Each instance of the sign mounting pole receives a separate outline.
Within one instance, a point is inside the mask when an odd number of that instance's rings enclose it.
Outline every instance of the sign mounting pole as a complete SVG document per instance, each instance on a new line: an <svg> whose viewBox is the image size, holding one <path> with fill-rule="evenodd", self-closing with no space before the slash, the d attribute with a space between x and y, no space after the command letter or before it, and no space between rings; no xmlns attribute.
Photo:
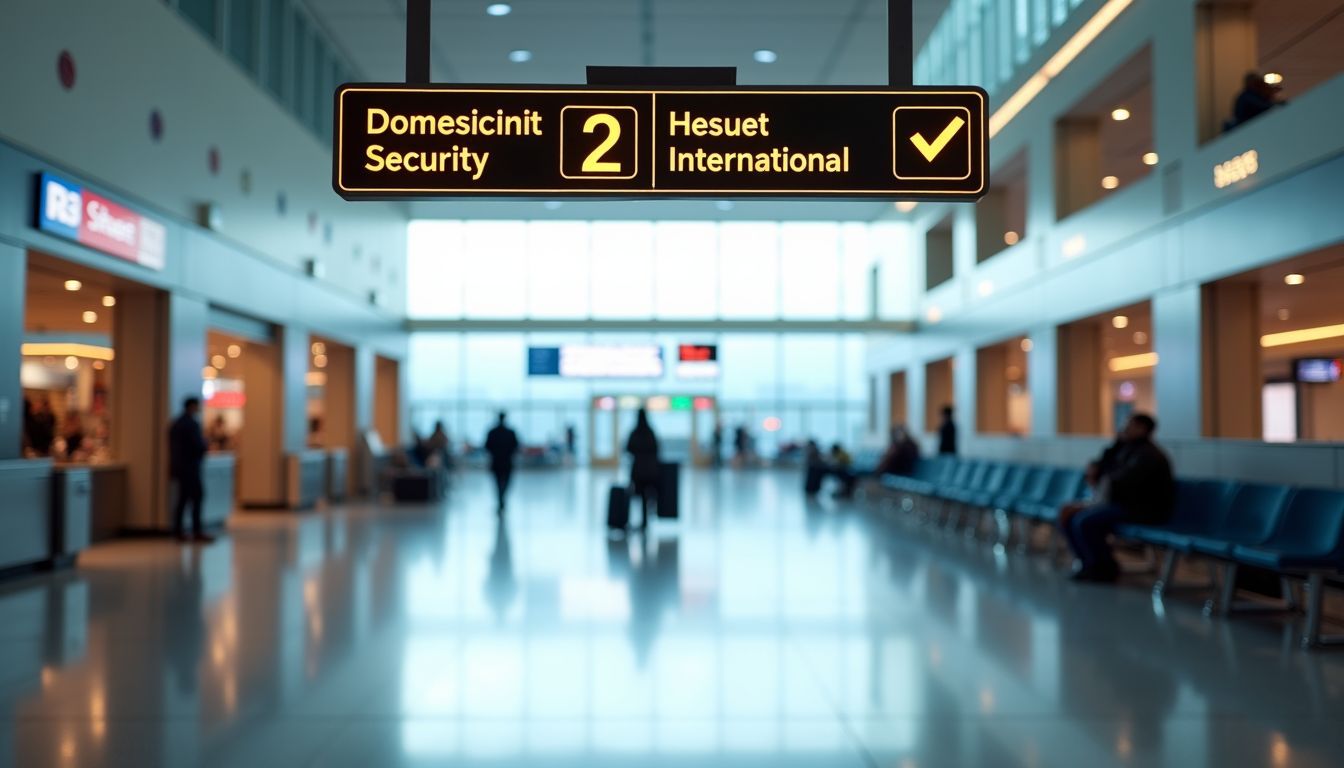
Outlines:
<svg viewBox="0 0 1344 768"><path fill-rule="evenodd" d="M888 34L889 52L888 57L889 85L894 88L905 88L913 85L913 63L914 57L913 34L913 0L888 0Z"/></svg>
<svg viewBox="0 0 1344 768"><path fill-rule="evenodd" d="M407 0L406 33L406 70L405 79L408 84L430 84L430 76L431 0Z"/></svg>

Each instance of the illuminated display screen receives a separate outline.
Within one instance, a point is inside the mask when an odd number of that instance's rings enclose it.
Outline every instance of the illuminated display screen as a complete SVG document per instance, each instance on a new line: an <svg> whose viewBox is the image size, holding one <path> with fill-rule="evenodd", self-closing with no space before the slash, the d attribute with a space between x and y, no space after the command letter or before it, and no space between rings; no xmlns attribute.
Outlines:
<svg viewBox="0 0 1344 768"><path fill-rule="evenodd" d="M558 347L531 347L528 351L528 376L556 376L566 378L658 378L664 376L664 361L661 347L657 345L567 345Z"/></svg>
<svg viewBox="0 0 1344 768"><path fill-rule="evenodd" d="M689 379L706 379L717 378L720 374L720 367L718 357L718 350L716 345L695 344L681 344L678 348L678 360L675 374L680 378Z"/></svg>
<svg viewBox="0 0 1344 768"><path fill-rule="evenodd" d="M977 200L985 191L988 159L985 92L973 87L924 88L900 91L867 89L582 89L529 86L428 86L347 84L336 93L333 186L345 199L414 197L675 198L748 197Z"/></svg>
<svg viewBox="0 0 1344 768"><path fill-rule="evenodd" d="M1332 383L1340 380L1342 363L1341 359L1325 358L1305 358L1294 361L1295 380L1302 383Z"/></svg>

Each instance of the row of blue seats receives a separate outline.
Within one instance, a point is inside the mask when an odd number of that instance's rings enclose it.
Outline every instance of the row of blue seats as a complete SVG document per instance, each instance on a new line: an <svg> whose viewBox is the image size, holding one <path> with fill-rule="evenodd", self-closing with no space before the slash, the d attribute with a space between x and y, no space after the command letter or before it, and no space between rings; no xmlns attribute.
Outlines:
<svg viewBox="0 0 1344 768"><path fill-rule="evenodd" d="M1265 607L1234 602L1239 567L1263 569L1287 578L1304 580L1307 586L1307 624L1303 643L1311 646L1344 641L1344 637L1322 637L1321 629L1325 580L1344 572L1344 491L1218 480L1179 480L1172 516L1164 526L1123 525L1116 531L1119 537L1167 552L1155 591L1163 595L1171 585L1181 556L1191 555L1208 558L1222 569L1221 592L1210 604L1210 611L1225 614L1244 608ZM881 483L892 491L931 499L952 510L948 518L955 526L963 513L999 513L1031 523L1055 524L1060 506L1088 495L1082 470L946 457L922 460L911 476L884 476ZM1292 585L1284 580L1282 609L1298 607Z"/></svg>

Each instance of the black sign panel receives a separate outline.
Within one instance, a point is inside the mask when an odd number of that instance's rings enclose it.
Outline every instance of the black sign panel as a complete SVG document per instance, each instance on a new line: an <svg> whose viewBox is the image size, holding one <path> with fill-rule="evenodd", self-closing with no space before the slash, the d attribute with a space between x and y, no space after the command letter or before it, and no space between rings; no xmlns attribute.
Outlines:
<svg viewBox="0 0 1344 768"><path fill-rule="evenodd" d="M985 91L977 88L922 88L898 91L871 89L599 89L349 84L336 93L333 187L345 199L413 197L676 198L746 197L976 200L987 188L988 139Z"/></svg>

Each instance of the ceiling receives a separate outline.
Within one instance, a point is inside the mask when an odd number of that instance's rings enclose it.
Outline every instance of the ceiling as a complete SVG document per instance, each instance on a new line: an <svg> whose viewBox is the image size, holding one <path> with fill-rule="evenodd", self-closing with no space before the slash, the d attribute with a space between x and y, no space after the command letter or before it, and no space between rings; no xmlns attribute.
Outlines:
<svg viewBox="0 0 1344 768"><path fill-rule="evenodd" d="M741 85L869 85L887 82L887 3L882 0L510 0L510 14L494 18L484 11L492 0L433 0L432 77L436 82L584 84L587 65L735 66ZM875 202L736 202L730 210L714 201L678 201L568 202L558 208L540 201L461 201L414 202L410 210L415 218L630 219L766 219L871 220L890 210L888 204ZM310 11L367 80L393 82L405 79L405 0L304 0ZM916 46L921 45L950 0L913 0ZM770 65L755 62L752 53L760 48L775 51L779 59ZM511 63L508 53L521 49L533 53L529 62Z"/></svg>

